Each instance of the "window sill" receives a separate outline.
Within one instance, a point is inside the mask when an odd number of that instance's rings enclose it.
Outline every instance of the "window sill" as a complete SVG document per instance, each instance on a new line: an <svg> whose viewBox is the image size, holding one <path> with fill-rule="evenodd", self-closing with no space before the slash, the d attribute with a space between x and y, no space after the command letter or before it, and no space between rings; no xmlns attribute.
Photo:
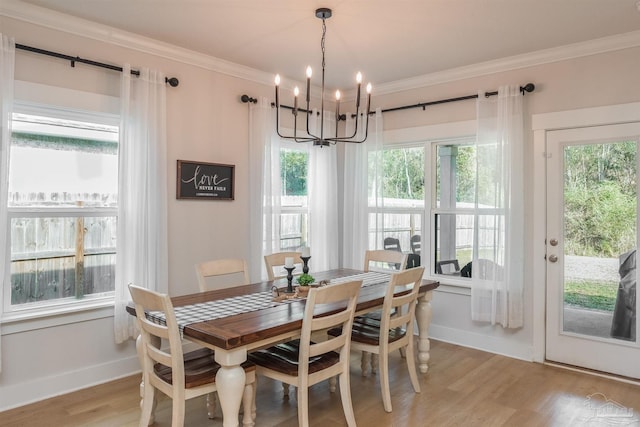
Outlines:
<svg viewBox="0 0 640 427"><path fill-rule="evenodd" d="M443 275L438 275L430 277L431 280L437 281L441 284L434 290L438 292L455 294L464 295L471 295L471 285L470 281L466 280L456 279L449 276Z"/></svg>
<svg viewBox="0 0 640 427"><path fill-rule="evenodd" d="M18 311L4 314L1 321L1 335L8 335L35 330L42 329L109 317L113 317L114 313L114 301L113 296L107 296L80 303L76 303L29 310Z"/></svg>

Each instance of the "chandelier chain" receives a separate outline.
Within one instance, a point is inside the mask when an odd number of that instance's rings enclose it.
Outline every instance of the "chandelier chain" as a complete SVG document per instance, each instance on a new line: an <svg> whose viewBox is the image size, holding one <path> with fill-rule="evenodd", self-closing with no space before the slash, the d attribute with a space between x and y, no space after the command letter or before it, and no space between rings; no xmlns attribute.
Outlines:
<svg viewBox="0 0 640 427"><path fill-rule="evenodd" d="M325 19L322 19L322 36L321 41L322 61L322 68L324 71L325 67L325 46L326 30L326 26Z"/></svg>

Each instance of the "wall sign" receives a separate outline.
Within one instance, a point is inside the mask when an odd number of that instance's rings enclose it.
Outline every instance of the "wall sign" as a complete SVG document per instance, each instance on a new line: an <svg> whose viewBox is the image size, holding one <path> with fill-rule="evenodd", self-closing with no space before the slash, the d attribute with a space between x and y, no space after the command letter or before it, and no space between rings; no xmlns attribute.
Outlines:
<svg viewBox="0 0 640 427"><path fill-rule="evenodd" d="M234 165L228 165L177 160L177 199L184 199L234 200Z"/></svg>

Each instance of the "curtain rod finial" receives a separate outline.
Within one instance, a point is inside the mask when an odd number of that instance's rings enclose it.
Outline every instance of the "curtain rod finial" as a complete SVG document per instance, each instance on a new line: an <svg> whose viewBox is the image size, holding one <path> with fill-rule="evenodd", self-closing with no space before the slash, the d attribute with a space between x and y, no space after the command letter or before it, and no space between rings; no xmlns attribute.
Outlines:
<svg viewBox="0 0 640 427"><path fill-rule="evenodd" d="M534 91L535 90L535 86L533 83L529 83L522 87L521 86L521 90L523 93L523 95L525 91L530 93Z"/></svg>

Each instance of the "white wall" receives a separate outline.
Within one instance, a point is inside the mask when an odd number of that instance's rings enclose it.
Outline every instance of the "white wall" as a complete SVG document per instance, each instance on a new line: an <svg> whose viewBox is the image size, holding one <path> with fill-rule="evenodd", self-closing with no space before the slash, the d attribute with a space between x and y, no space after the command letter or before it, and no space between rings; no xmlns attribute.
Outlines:
<svg viewBox="0 0 640 427"><path fill-rule="evenodd" d="M272 90L269 84L222 74L194 61L166 59L171 55L155 55L36 25L0 15L0 31L15 38L19 43L116 64L131 63L134 68L142 66L160 69L181 80L178 88L168 88L168 102L169 266L170 294L177 295L198 291L193 264L206 259L228 257L249 257L248 106L238 101L241 94L270 97ZM2 325L2 372L0 376L0 410L129 374L138 369L133 343L114 345L111 315L101 309L99 317L66 324L68 317L44 320L29 331L15 325ZM536 83L536 93L526 95L527 123L531 114L636 101L640 98L637 71L640 67L640 48L622 50L456 81L375 97L373 104L384 108L476 93L478 89L495 90L499 85ZM434 314L431 332L437 338L530 360L532 352L532 289L545 283L532 283L532 264L526 264L526 299L525 328L513 331L474 323L469 319L469 293L458 289L437 291L433 301ZM77 64L73 69L65 61L17 51L16 79L118 96L119 73ZM175 200L176 159L235 164L236 182L235 200L227 202ZM474 101L385 114L385 128L394 129L474 119ZM527 242L545 237L532 235L532 197L527 193ZM532 187L532 167L527 164L526 187ZM531 154L532 135L528 133L527 153ZM532 247L529 243L526 256L532 258Z"/></svg>

